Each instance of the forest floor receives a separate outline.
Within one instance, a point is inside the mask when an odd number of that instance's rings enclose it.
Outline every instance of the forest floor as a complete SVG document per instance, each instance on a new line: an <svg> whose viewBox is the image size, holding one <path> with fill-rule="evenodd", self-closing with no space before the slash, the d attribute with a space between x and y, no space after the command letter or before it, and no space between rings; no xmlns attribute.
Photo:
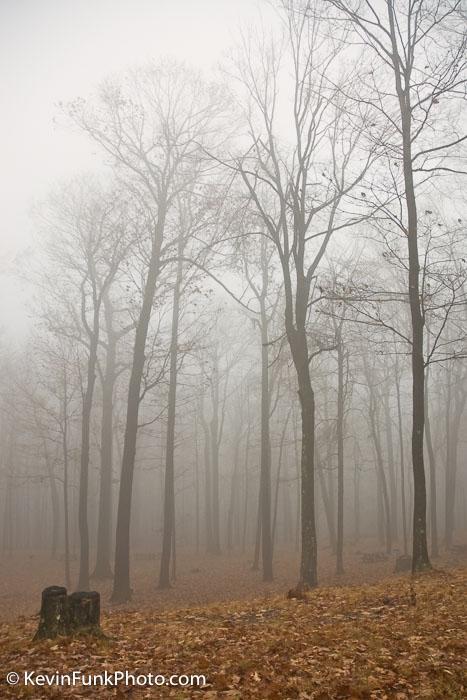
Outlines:
<svg viewBox="0 0 467 700"><path fill-rule="evenodd" d="M133 587L133 598L127 609L172 609L282 594L297 583L299 564L298 552L277 549L274 560L274 582L265 584L261 579L261 572L252 570L252 556L239 551L225 552L220 556L198 554L180 549L177 561L177 577L170 590L158 590L159 559L145 552L134 552L131 568L131 583ZM37 613L42 589L51 585L65 585L62 561L51 559L49 552L41 551L16 552L12 557L2 555L0 562L0 620L15 620L18 616ZM353 546L348 543L345 553L345 574L337 576L335 572L335 556L328 547L319 550L319 586L349 586L375 583L393 574L397 551L385 559L368 563L364 561L364 555L378 553L385 556L375 539L366 539ZM439 568L467 567L467 545L463 544L461 552L443 551L433 564ZM101 606L105 610L110 608L111 581L91 579L91 587L101 593ZM73 588L78 578L77 559L71 561L71 580ZM467 543L467 533L462 533L462 541Z"/></svg>
<svg viewBox="0 0 467 700"><path fill-rule="evenodd" d="M0 625L0 698L54 698L63 697L198 698L285 698L314 699L319 700L352 698L460 700L467 698L467 566L439 569L415 578L391 575L376 583L348 586L324 586L307 593L304 600L286 598L286 586L280 592L270 589L253 597L248 585L249 599L197 604L172 601L161 614L162 600L152 607L139 600L139 605L107 607L102 616L102 628L108 638L63 638L33 643L31 639L37 626L37 615L22 615ZM68 673L77 669L86 674L125 671L135 674L205 674L207 685L203 688L120 686L116 688L98 686L50 687L25 686L23 673L27 671L46 674ZM21 676L17 686L7 686L5 675L12 670Z"/></svg>
<svg viewBox="0 0 467 700"><path fill-rule="evenodd" d="M102 626L109 639L67 638L36 643L30 642L38 622L35 617L22 618L15 623L3 623L0 627L2 698L94 697L253 698L399 698L465 699L467 695L466 658L467 651L466 568L425 574L411 583L410 577L394 577L369 586L320 588L307 594L305 600L286 599L285 595L167 611L115 609L104 613ZM23 683L11 688L4 681L7 672L67 673L75 669L92 674L127 670L134 674L205 674L208 685L202 690L175 688L137 688L73 687L51 688L25 687Z"/></svg>

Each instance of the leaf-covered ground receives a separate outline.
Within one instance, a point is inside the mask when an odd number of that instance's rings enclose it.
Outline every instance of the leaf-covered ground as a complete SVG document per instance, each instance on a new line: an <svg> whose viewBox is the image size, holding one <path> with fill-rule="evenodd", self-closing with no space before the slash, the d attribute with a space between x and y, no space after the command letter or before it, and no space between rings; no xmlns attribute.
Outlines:
<svg viewBox="0 0 467 700"><path fill-rule="evenodd" d="M177 561L177 580L172 588L164 591L158 590L159 558L142 552L134 554L131 569L131 580L134 591L131 608L167 611L184 607L206 605L211 603L253 599L258 597L279 595L296 584L300 553L283 549L274 553L274 582L263 583L260 572L252 570L251 552L230 551L218 556L179 549ZM38 611L41 590L50 585L65 585L62 561L51 559L50 551L17 552L11 557L3 557L0 563L0 620L14 620L20 615L32 615ZM354 546L346 545L345 558L345 574L337 576L335 557L329 548L319 548L319 586L373 584L392 575L397 554L384 558L377 541L369 538ZM460 551L444 550L436 561L436 566L443 569L467 566L467 548L465 544ZM112 582L92 579L91 586L101 593L101 604L104 610L108 610ZM78 563L76 558L72 561L71 580L73 585L78 581ZM382 560L366 562L365 556L377 552L383 556Z"/></svg>
<svg viewBox="0 0 467 700"><path fill-rule="evenodd" d="M229 698L317 698L423 698L463 700L467 697L466 661L467 657L467 568L423 574L411 586L410 577L393 577L376 584L358 587L325 587L309 593L306 601L286 599L285 595L166 611L115 609L104 612L102 626L109 639L67 639L31 643L38 618L28 617L0 625L0 698L92 697ZM5 685L7 671L39 670L44 673L67 672L74 669L89 673L124 670L134 673L205 673L209 684L204 690L172 688L37 688Z"/></svg>

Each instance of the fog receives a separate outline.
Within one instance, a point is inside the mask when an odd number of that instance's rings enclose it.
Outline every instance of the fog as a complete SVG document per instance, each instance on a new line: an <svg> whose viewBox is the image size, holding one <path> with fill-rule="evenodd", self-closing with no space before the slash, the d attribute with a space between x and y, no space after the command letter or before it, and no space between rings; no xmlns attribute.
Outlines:
<svg viewBox="0 0 467 700"><path fill-rule="evenodd" d="M456 27L465 19L457 3L421 2L422 14L412 17L407 3L374 2L351 13L345 2L265 2L112 0L4 0L0 7L1 174L0 279L0 544L6 596L19 579L21 605L30 612L43 586L55 584L79 591L98 590L107 604L188 605L277 592L296 586L363 584L403 571L416 573L465 563L467 540L467 393L465 44ZM394 30L391 11L403 30Z"/></svg>
<svg viewBox="0 0 467 700"><path fill-rule="evenodd" d="M160 56L172 56L209 71L215 70L228 46L232 43L235 30L249 23L252 18L271 14L270 8L250 0L240 0L236 3L198 2L195 9L191 1L183 0L175 5L169 1L136 0L130 3L125 0L81 0L77 3L72 0L21 0L17 2L6 0L0 5L0 97L2 104L0 119L0 146L2 158L0 202L2 210L0 232L2 269L7 272L16 255L29 249L34 231L30 216L31 206L43 198L54 183L81 170L102 168L102 160L90 142L81 134L62 127L57 106L80 95L88 95L109 75ZM19 285L10 277L0 277L2 328L11 336L27 325L23 306L17 303Z"/></svg>

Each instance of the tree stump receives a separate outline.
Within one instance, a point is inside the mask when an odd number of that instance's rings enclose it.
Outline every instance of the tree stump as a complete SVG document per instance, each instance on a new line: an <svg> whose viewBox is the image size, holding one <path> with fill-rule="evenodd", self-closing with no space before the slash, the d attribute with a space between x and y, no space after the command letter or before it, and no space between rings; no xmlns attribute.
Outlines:
<svg viewBox="0 0 467 700"><path fill-rule="evenodd" d="M398 557L397 557L394 570L396 574L397 573L411 571L412 569L412 557L408 555L403 555Z"/></svg>
<svg viewBox="0 0 467 700"><path fill-rule="evenodd" d="M51 586L43 590L39 626L33 640L46 639L51 639L60 635L67 636L81 634L87 634L105 637L100 627L100 594L96 592L76 592L68 595L65 587Z"/></svg>
<svg viewBox="0 0 467 700"><path fill-rule="evenodd" d="M100 627L100 593L93 591L91 592L76 592L71 594L68 598L70 631L72 633L102 634Z"/></svg>
<svg viewBox="0 0 467 700"><path fill-rule="evenodd" d="M68 634L69 624L67 592L65 587L51 586L43 589L42 596L39 626L33 640L41 639L54 638L59 635L64 635Z"/></svg>

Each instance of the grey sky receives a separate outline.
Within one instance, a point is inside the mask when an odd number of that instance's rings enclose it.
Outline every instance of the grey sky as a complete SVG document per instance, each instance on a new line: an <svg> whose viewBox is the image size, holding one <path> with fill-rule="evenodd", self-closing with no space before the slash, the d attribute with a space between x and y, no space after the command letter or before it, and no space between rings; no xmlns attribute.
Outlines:
<svg viewBox="0 0 467 700"><path fill-rule="evenodd" d="M57 102L88 94L107 74L161 55L169 54L201 67L213 65L233 41L237 27L257 18L259 3L255 0L180 0L175 1L161 0L0 0L0 208L0 327L12 328L16 323L24 326L24 317L18 301L18 284L1 273L8 263L29 244L31 233L30 208L33 202L42 198L57 179L98 165L90 145L82 138L53 125Z"/></svg>

